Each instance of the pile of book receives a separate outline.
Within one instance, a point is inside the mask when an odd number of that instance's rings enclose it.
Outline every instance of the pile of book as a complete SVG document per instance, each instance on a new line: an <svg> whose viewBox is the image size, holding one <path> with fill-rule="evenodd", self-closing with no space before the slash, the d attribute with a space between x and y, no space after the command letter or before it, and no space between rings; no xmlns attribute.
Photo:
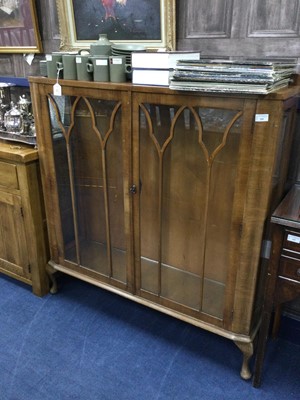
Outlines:
<svg viewBox="0 0 300 400"><path fill-rule="evenodd" d="M178 60L191 60L200 62L200 52L196 51L146 51L144 52L132 52L131 56L132 78L132 83L135 84L144 85L169 86L170 80L172 76Z"/></svg>
<svg viewBox="0 0 300 400"><path fill-rule="evenodd" d="M176 65L174 72L170 80L170 89L179 90L214 92L235 93L266 94L287 86L296 70L296 62L288 60L275 61L271 60L241 60L237 61L229 60L218 60L179 60Z"/></svg>

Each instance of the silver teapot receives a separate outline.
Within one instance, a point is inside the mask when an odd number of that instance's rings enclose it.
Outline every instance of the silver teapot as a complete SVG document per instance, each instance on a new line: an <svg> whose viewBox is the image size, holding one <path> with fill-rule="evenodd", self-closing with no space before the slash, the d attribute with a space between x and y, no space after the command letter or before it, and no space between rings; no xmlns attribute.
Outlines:
<svg viewBox="0 0 300 400"><path fill-rule="evenodd" d="M10 103L11 107L9 111L5 112L4 117L4 124L6 128L7 131L16 134L21 134L23 131L23 120L22 113L13 102Z"/></svg>

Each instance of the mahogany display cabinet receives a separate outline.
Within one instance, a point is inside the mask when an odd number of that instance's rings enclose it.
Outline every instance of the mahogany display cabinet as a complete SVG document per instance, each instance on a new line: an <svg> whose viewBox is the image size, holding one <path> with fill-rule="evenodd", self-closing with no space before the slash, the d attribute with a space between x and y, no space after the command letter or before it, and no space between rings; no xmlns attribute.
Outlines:
<svg viewBox="0 0 300 400"><path fill-rule="evenodd" d="M62 96L53 95L54 80L37 77L30 77L31 93L34 110L51 256L47 269L54 283L52 291L56 290L54 272L59 271L76 277L234 341L243 353L241 377L250 379L249 360L253 352L253 343L260 324L261 293L264 271L261 254L266 222L272 206L282 197L286 177L288 153L291 145L297 102L298 87L291 87L266 96L249 95L207 94L192 92L178 92L160 87L135 86L129 83L121 84L68 81L61 80Z"/></svg>

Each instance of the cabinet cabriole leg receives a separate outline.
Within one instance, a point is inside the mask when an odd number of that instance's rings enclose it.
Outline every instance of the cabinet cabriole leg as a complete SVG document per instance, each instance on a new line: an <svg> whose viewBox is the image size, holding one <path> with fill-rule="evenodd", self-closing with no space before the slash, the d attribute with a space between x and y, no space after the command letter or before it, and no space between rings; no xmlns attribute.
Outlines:
<svg viewBox="0 0 300 400"><path fill-rule="evenodd" d="M50 289L50 293L52 294L56 294L58 290L57 279L56 281L55 273L57 272L51 265L47 264L46 267L46 271L49 277L51 285Z"/></svg>
<svg viewBox="0 0 300 400"><path fill-rule="evenodd" d="M252 374L249 367L249 362L253 354L254 350L253 342L247 343L236 341L234 341L234 342L238 348L242 351L243 355L243 360L242 367L240 372L240 376L244 379L247 380L251 378Z"/></svg>

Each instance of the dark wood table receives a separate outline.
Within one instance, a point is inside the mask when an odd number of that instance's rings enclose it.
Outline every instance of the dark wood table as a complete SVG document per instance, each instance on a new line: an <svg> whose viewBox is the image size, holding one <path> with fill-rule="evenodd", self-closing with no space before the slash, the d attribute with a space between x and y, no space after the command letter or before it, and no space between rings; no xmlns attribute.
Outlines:
<svg viewBox="0 0 300 400"><path fill-rule="evenodd" d="M268 273L265 296L262 314L262 321L259 335L253 381L253 387L260 387L265 352L269 331L271 316L274 308L277 310L275 318L275 331L278 327L279 317L279 307L285 302L292 300L300 295L300 185L294 185L272 215L271 219L272 227L272 249L269 266Z"/></svg>

